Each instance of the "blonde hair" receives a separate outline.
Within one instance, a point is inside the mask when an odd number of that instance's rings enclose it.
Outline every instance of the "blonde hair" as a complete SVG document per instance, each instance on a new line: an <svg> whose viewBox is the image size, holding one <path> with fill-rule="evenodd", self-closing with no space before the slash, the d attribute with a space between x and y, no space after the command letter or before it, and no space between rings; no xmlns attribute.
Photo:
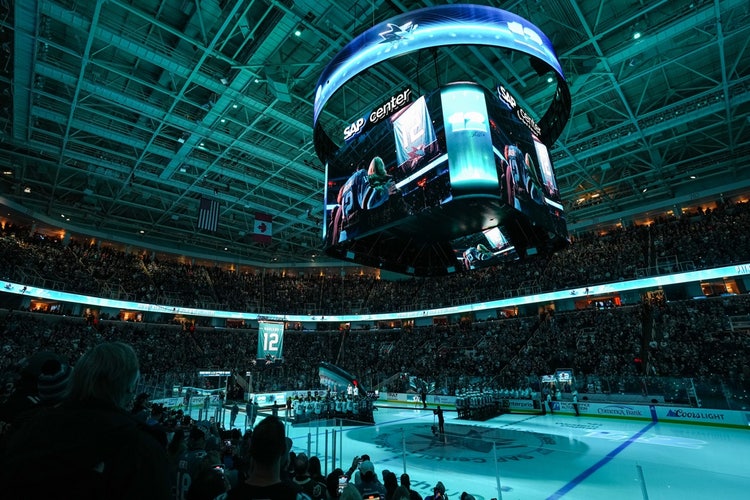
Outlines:
<svg viewBox="0 0 750 500"><path fill-rule="evenodd" d="M69 396L72 401L83 401L95 399L109 402L125 410L132 403L139 377L139 363L135 350L128 344L120 342L105 342L97 345L84 354L74 367Z"/></svg>

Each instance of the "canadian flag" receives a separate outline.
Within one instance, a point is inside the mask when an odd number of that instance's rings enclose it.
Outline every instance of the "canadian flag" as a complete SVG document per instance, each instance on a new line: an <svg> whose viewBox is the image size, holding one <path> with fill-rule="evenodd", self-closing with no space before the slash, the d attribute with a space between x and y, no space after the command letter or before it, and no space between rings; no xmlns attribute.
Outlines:
<svg viewBox="0 0 750 500"><path fill-rule="evenodd" d="M254 233L253 238L255 242L266 244L272 243L272 218L271 214L257 213L255 214Z"/></svg>

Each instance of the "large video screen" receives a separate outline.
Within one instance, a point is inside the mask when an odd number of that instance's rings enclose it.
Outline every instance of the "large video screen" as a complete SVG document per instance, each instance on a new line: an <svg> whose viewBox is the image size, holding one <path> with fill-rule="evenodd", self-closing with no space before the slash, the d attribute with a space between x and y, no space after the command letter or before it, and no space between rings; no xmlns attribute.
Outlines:
<svg viewBox="0 0 750 500"><path fill-rule="evenodd" d="M326 213L326 245L332 245L361 237L426 208L447 201L450 192L444 141L439 141L433 122L433 114L439 114L440 105L434 105L423 96L390 117L349 140L327 166Z"/></svg>
<svg viewBox="0 0 750 500"><path fill-rule="evenodd" d="M338 247L337 256L353 255L342 250L369 238L380 239L384 233L394 241L407 236L427 241L444 241L453 249L454 265L460 269L473 269L485 262L526 253L526 249L539 246L547 239L568 239L563 210L549 152L539 138L538 128L530 118L520 114L505 89L493 92L471 82L457 82L406 103L387 118L345 130L346 142L327 163L326 215L324 238L326 248ZM483 254L474 258L477 251Z"/></svg>
<svg viewBox="0 0 750 500"><path fill-rule="evenodd" d="M514 260L518 258L514 247L498 226L457 238L451 242L455 252L461 268L466 271L495 265L503 261Z"/></svg>

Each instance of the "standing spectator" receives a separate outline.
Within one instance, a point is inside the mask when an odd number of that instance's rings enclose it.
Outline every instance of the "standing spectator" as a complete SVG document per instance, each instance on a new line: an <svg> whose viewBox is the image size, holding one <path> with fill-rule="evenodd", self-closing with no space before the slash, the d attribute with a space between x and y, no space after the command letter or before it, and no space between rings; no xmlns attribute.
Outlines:
<svg viewBox="0 0 750 500"><path fill-rule="evenodd" d="M296 456L293 464L294 472L293 482L299 486L304 492L314 500L328 500L328 495L327 489L325 483L317 481L310 476L309 469L309 465L310 461L305 453L301 453Z"/></svg>
<svg viewBox="0 0 750 500"><path fill-rule="evenodd" d="M382 473L383 485L386 490L386 500L392 500L395 490L399 487L398 480L396 474L388 470L384 469Z"/></svg>
<svg viewBox="0 0 750 500"><path fill-rule="evenodd" d="M549 392L547 392L546 399L546 403L549 410L550 414L553 414L553 404L552 400L551 391Z"/></svg>
<svg viewBox="0 0 750 500"><path fill-rule="evenodd" d="M316 481L322 483L326 484L326 478L322 475L320 459L316 456L310 456L308 463L308 472L311 478Z"/></svg>
<svg viewBox="0 0 750 500"><path fill-rule="evenodd" d="M372 462L368 460L361 462L359 467L360 477L361 481L355 481L355 485L362 495L369 494L379 494L382 498L386 498L387 492L384 486L379 482Z"/></svg>
<svg viewBox="0 0 750 500"><path fill-rule="evenodd" d="M422 500L421 495L417 492L411 489L410 477L407 473L401 474L400 480L401 486L407 489L409 493L410 500Z"/></svg>
<svg viewBox="0 0 750 500"><path fill-rule="evenodd" d="M230 413L230 428L232 428L235 426L235 422L237 417L239 413L239 406L235 403L232 407Z"/></svg>
<svg viewBox="0 0 750 500"><path fill-rule="evenodd" d="M203 414L204 412L203 418L204 420L209 418L208 415L210 406L210 402L211 400L210 395L206 395L203 402Z"/></svg>
<svg viewBox="0 0 750 500"><path fill-rule="evenodd" d="M255 420L257 416L258 412L258 404L255 398L253 396L246 406L246 427L253 428Z"/></svg>
<svg viewBox="0 0 750 500"><path fill-rule="evenodd" d="M425 497L425 500L448 500L448 497L445 493L445 487L442 482L438 481L436 485L433 490L433 495L428 495L430 496Z"/></svg>
<svg viewBox="0 0 750 500"><path fill-rule="evenodd" d="M392 500L409 500L411 499L409 490L403 486L398 486L395 490L393 496L392 495Z"/></svg>
<svg viewBox="0 0 750 500"><path fill-rule="evenodd" d="M71 375L71 368L63 358L55 353L46 351L41 351L20 361L17 366L18 370L18 378L14 381L10 396L0 406L0 438L12 430L14 424L19 424L40 409L57 406L64 400Z"/></svg>
<svg viewBox="0 0 750 500"><path fill-rule="evenodd" d="M119 342L100 343L83 355L73 369L68 398L61 407L39 413L11 436L0 465L0 473L4 499L39 498L140 498L169 499L168 458L166 452L129 411L135 395L140 373L137 355L130 345Z"/></svg>
<svg viewBox="0 0 750 500"><path fill-rule="evenodd" d="M178 458L174 486L177 500L185 500L193 481L210 462L206 449L206 445L209 434L208 428L204 425L195 425L189 432L187 448Z"/></svg>
<svg viewBox="0 0 750 500"><path fill-rule="evenodd" d="M444 424L445 423L443 410L442 410L440 405L438 405L436 409L432 412L437 416L438 424L438 430L440 434L444 434L445 433Z"/></svg>
<svg viewBox="0 0 750 500"><path fill-rule="evenodd" d="M263 499L286 500L309 500L308 496L301 492L299 486L291 482L282 481L281 472L286 462L289 452L288 440L285 436L284 424L278 417L270 416L262 420L253 432L250 448L251 465L248 478L229 491L227 499Z"/></svg>

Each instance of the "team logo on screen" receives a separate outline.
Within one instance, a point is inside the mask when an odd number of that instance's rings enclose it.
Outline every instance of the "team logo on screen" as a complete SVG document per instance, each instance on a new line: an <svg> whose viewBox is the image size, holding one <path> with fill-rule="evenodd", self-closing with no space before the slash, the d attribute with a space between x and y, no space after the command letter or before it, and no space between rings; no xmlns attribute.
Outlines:
<svg viewBox="0 0 750 500"><path fill-rule="evenodd" d="M533 29L518 22L508 22L507 26L510 31L515 34L523 37L527 40L532 41L541 46L545 45L542 39Z"/></svg>
<svg viewBox="0 0 750 500"><path fill-rule="evenodd" d="M419 25L410 21L402 25L388 23L388 31L381 32L379 35L382 39L380 43L392 43L396 44L401 41L408 38Z"/></svg>

